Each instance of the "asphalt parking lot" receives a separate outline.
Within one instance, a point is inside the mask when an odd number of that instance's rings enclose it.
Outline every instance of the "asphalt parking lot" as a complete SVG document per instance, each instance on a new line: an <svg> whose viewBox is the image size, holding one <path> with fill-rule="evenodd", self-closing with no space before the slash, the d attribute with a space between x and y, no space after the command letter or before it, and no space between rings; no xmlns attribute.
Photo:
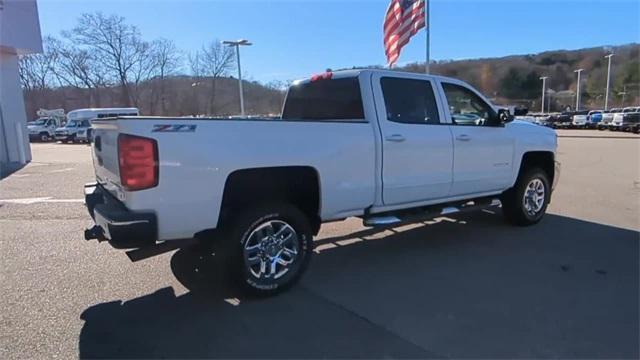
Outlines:
<svg viewBox="0 0 640 360"><path fill-rule="evenodd" d="M536 227L518 228L507 226L498 212L488 211L438 218L428 222L381 231L363 228L356 219L326 225L316 242L316 256L301 283L291 291L270 299L246 299L216 282L216 260L186 248L136 263L104 243L86 242L82 232L91 222L82 203L82 185L93 180L90 150L87 145L33 144L33 163L0 182L0 241L2 288L0 334L0 358L145 358L168 357L228 358L414 358L437 357L472 358L639 358L640 136L596 131L560 131L559 159L563 164L562 176L546 218Z"/></svg>

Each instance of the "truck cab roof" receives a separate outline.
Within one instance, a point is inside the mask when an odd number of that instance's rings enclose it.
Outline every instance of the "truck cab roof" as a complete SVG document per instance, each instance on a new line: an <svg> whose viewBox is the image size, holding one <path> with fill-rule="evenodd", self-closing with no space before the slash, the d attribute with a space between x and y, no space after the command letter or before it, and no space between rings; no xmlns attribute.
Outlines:
<svg viewBox="0 0 640 360"><path fill-rule="evenodd" d="M340 78L356 77L367 74L377 74L395 77L399 75L405 75L420 76L425 78L434 79L455 83L460 83L461 81L457 79L438 75L417 73L413 72L399 71L384 69L363 68L365 69L353 69L345 70L329 71L306 78L303 78L294 82L294 84L297 84L305 82L313 81L314 77L323 75L324 74L331 74L331 78L339 79Z"/></svg>

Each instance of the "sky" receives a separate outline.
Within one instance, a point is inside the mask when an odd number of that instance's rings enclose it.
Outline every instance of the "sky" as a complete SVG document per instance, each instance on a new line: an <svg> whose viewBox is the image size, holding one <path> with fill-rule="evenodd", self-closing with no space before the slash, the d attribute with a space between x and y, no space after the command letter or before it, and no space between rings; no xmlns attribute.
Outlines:
<svg viewBox="0 0 640 360"><path fill-rule="evenodd" d="M117 14L126 18L129 23L138 27L145 39L167 38L173 40L182 51L190 52L213 40L249 39L255 45L241 49L243 74L246 78L264 82L297 79L332 68L386 64L382 41L382 24L389 0L174 0L38 0L42 35L59 35L61 31L72 28L81 13L101 11L106 14ZM640 43L640 0L430 0L431 60L466 59L535 53L550 50ZM398 65L425 60L426 36L422 30L404 49Z"/></svg>

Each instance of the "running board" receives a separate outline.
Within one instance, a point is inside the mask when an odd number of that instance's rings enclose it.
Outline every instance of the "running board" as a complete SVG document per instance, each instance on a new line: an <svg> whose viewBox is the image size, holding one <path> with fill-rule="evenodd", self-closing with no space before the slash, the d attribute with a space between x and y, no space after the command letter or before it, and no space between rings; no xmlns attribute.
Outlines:
<svg viewBox="0 0 640 360"><path fill-rule="evenodd" d="M469 211L477 210L501 205L500 199L492 198L483 198L461 203L461 202L450 204L429 206L410 209L406 209L390 212L366 215L363 219L363 225L367 227L382 227L407 223L422 221L435 217Z"/></svg>

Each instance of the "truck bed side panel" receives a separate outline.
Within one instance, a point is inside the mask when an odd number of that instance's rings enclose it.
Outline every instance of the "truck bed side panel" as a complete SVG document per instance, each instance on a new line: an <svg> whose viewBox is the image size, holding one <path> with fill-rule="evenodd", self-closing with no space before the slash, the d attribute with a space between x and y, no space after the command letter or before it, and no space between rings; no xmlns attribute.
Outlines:
<svg viewBox="0 0 640 360"><path fill-rule="evenodd" d="M157 139L159 154L159 185L153 189L123 193L125 205L132 210L154 210L158 218L160 240L166 240L190 237L196 232L216 227L227 177L236 170L252 168L288 166L311 166L317 170L320 179L321 219L328 220L359 214L375 201L375 146L371 124L366 122L326 122L230 120L160 119L117 119L118 132ZM156 125L176 125L163 131L153 131ZM181 128L177 125L190 125L193 131L173 131Z"/></svg>

